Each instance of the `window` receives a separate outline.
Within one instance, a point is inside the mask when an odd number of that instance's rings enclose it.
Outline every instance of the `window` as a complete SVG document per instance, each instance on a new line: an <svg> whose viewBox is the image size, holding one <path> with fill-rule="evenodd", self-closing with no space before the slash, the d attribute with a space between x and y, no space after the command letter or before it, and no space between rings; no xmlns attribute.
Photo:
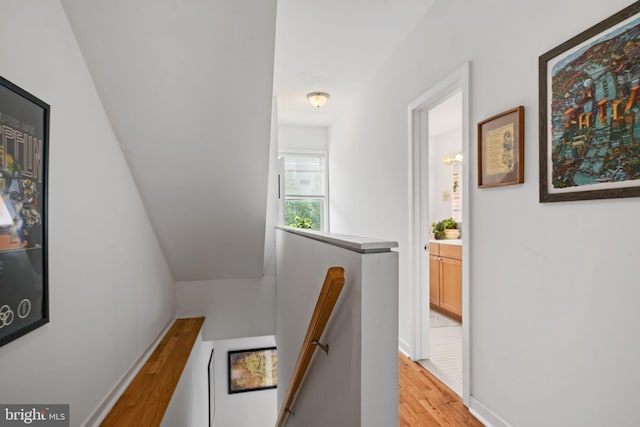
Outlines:
<svg viewBox="0 0 640 427"><path fill-rule="evenodd" d="M327 220L327 187L326 158L324 154L291 154L281 155L282 181L283 187L282 216L285 225L295 224L295 217L308 218L312 220L312 230L326 231L328 227Z"/></svg>

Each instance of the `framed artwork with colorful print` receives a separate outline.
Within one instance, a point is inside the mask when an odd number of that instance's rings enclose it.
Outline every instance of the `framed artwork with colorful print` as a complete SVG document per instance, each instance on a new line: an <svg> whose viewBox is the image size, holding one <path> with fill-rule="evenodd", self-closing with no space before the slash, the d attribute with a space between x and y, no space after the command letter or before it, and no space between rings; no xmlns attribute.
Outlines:
<svg viewBox="0 0 640 427"><path fill-rule="evenodd" d="M49 123L49 105L0 76L0 345L4 345L45 324L49 321L48 298L47 249L47 182Z"/></svg>
<svg viewBox="0 0 640 427"><path fill-rule="evenodd" d="M228 351L228 393L230 394L277 388L277 349L273 347Z"/></svg>
<svg viewBox="0 0 640 427"><path fill-rule="evenodd" d="M640 2L636 2L539 57L540 122L540 202L551 202L640 196Z"/></svg>

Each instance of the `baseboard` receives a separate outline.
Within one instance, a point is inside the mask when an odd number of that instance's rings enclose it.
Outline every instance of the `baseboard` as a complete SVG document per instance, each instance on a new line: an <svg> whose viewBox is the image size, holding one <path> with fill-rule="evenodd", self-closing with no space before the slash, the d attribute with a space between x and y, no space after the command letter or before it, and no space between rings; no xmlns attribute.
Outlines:
<svg viewBox="0 0 640 427"><path fill-rule="evenodd" d="M411 347L405 341L400 338L399 337L398 343L398 347L400 352L410 359L411 359Z"/></svg>
<svg viewBox="0 0 640 427"><path fill-rule="evenodd" d="M473 415L487 427L513 427L508 422L503 419L473 397L470 397L470 401L469 410Z"/></svg>
<svg viewBox="0 0 640 427"><path fill-rule="evenodd" d="M155 349L174 323L176 319L174 316L162 330L156 338L133 364L127 372L123 375L91 414L81 425L83 427L98 427L103 420L132 381L142 366L144 365Z"/></svg>

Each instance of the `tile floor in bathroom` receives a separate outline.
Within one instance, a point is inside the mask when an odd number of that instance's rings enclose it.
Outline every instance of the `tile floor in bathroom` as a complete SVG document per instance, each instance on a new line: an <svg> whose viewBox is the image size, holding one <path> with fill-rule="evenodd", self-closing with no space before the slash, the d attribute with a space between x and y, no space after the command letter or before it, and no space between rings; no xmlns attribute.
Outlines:
<svg viewBox="0 0 640 427"><path fill-rule="evenodd" d="M430 359L418 361L423 366L458 395L462 396L462 327L460 323L452 321L439 313L432 310L431 317L436 316L436 319L433 323L454 325L430 328L430 344L431 350ZM437 316L445 317L445 319L437 318Z"/></svg>

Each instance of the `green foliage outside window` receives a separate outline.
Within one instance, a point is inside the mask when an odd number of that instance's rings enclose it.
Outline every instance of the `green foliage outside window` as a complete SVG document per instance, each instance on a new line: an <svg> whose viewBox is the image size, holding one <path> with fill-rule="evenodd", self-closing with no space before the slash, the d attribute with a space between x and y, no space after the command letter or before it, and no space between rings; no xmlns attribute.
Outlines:
<svg viewBox="0 0 640 427"><path fill-rule="evenodd" d="M294 228L309 229L313 229L312 223L311 219L307 218L301 218L296 216L295 219L295 223L290 224L290 226Z"/></svg>
<svg viewBox="0 0 640 427"><path fill-rule="evenodd" d="M304 219L311 219L311 229L320 231L321 221L322 204L320 200L298 199L290 199L285 201L284 205L285 209L285 224L297 224L296 217Z"/></svg>

